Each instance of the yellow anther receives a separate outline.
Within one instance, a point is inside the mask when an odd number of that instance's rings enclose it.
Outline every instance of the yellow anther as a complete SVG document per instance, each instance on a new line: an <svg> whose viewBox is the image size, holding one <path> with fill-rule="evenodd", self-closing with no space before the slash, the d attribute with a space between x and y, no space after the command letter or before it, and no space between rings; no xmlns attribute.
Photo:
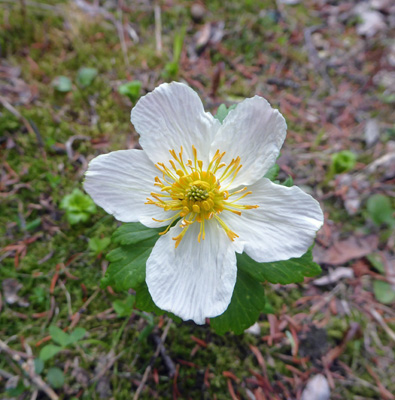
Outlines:
<svg viewBox="0 0 395 400"><path fill-rule="evenodd" d="M209 211L211 207L210 206L209 202L207 201L203 201L202 204L203 209L207 211Z"/></svg>
<svg viewBox="0 0 395 400"><path fill-rule="evenodd" d="M171 218L160 220L160 222L169 221L169 224L163 234L167 233L175 220L182 218L180 226L182 230L174 239L177 247L184 236L189 226L195 223L200 223L198 242L205 239L205 221L213 219L223 228L230 240L234 240L237 236L224 222L220 217L221 212L231 212L239 216L245 210L256 208L259 206L238 204L239 200L252 193L246 188L229 193L229 188L242 166L240 157L233 158L230 162L222 162L225 152L216 151L207 168L203 171L203 161L198 159L198 153L196 148L192 145L192 159L184 160L182 146L177 154L174 148L168 151L172 157L166 165L162 162L155 164L156 168L160 171L161 175L155 177L153 184L158 192L151 192L151 198L147 198L146 204L154 205L161 208L165 211L172 211ZM225 187L220 187L226 182ZM221 173L216 172L221 169Z"/></svg>

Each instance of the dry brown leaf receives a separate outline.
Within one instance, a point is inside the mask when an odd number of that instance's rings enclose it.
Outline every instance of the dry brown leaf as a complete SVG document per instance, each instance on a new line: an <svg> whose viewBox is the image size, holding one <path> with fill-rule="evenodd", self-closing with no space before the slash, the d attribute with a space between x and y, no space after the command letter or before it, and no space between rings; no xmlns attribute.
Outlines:
<svg viewBox="0 0 395 400"><path fill-rule="evenodd" d="M335 242L328 248L316 245L313 251L313 255L314 261L320 264L341 265L351 260L360 258L369 254L378 248L378 238L375 234L363 237L356 237L352 236L347 239Z"/></svg>

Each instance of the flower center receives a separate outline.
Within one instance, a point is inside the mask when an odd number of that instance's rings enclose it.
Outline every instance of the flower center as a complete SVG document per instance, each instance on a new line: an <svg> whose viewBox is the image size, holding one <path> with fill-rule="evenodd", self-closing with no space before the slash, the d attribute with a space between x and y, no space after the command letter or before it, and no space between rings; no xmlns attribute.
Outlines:
<svg viewBox="0 0 395 400"><path fill-rule="evenodd" d="M206 200L209 196L208 192L204 186L200 184L195 184L197 185L192 185L188 190L187 188L186 195L187 199L191 201L202 201Z"/></svg>
<svg viewBox="0 0 395 400"><path fill-rule="evenodd" d="M200 223L200 231L197 240L205 239L205 221L214 218L225 231L229 238L233 241L238 235L231 230L220 217L221 212L228 211L241 216L241 210L256 208L259 206L241 205L235 204L250 193L246 188L230 193L226 190L235 178L242 166L238 157L227 164L221 161L225 154L218 150L210 162L207 169L203 171L203 162L198 160L196 148L192 146L194 160L183 161L183 147L177 156L174 150L169 150L173 159L169 160L171 168L167 167L164 163L157 163L156 167L162 172L162 178L156 177L154 185L160 188L160 193L151 193L152 199L148 198L146 204L152 204L162 208L166 211L176 211L175 215L166 220L154 220L160 222L169 221L168 227L162 234L166 233L177 218L183 218L181 225L183 229L179 235L173 238L176 242L176 248L191 224L196 222ZM241 194L238 198L233 201L230 197ZM224 181L226 186L222 188Z"/></svg>

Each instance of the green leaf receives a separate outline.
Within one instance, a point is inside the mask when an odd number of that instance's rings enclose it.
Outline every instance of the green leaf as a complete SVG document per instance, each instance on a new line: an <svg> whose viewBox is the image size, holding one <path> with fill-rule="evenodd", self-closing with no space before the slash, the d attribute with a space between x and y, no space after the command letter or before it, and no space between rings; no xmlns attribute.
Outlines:
<svg viewBox="0 0 395 400"><path fill-rule="evenodd" d="M287 176L289 177L281 184L284 186L288 187L292 187L293 185L293 178L291 176Z"/></svg>
<svg viewBox="0 0 395 400"><path fill-rule="evenodd" d="M98 255L104 251L109 245L111 243L111 239L106 237L104 238L100 238L97 237L89 239L88 246L89 250L95 255Z"/></svg>
<svg viewBox="0 0 395 400"><path fill-rule="evenodd" d="M224 120L230 111L236 108L236 104L232 105L228 108L227 108L225 104L222 104L218 107L216 115L214 117L220 121L221 123L222 124Z"/></svg>
<svg viewBox="0 0 395 400"><path fill-rule="evenodd" d="M180 31L175 34L173 44L173 59L165 64L164 70L162 74L165 78L175 79L177 76L179 71L179 67L180 59L182 51L186 29L184 26Z"/></svg>
<svg viewBox="0 0 395 400"><path fill-rule="evenodd" d="M72 344L76 343L84 337L86 333L86 331L84 328L78 327L74 329L74 330L69 336L69 343L67 344Z"/></svg>
<svg viewBox="0 0 395 400"><path fill-rule="evenodd" d="M96 213L96 206L95 204L89 195L85 194L76 187L71 194L67 195L62 199L61 204L61 208L71 212L79 212Z"/></svg>
<svg viewBox="0 0 395 400"><path fill-rule="evenodd" d="M230 304L225 312L221 315L210 320L210 324L217 334L221 335L229 331L233 331L236 334L241 334L250 326L255 323L265 306L265 296L263 286L247 273L239 268L237 275L237 279L236 283Z"/></svg>
<svg viewBox="0 0 395 400"><path fill-rule="evenodd" d="M60 388L63 386L64 382L64 375L62 370L56 367L53 367L48 370L47 377L47 379L50 384L53 388Z"/></svg>
<svg viewBox="0 0 395 400"><path fill-rule="evenodd" d="M116 300L112 303L112 305L115 311L119 317L128 317L132 314L135 301L135 297L131 295L129 295L126 299L125 301L119 300L120 299Z"/></svg>
<svg viewBox="0 0 395 400"><path fill-rule="evenodd" d="M160 315L164 314L164 311L157 307L155 303L153 301L145 281L144 281L137 287L136 288L136 307L141 310L144 311L149 312L153 312L158 315Z"/></svg>
<svg viewBox="0 0 395 400"><path fill-rule="evenodd" d="M262 282L267 281L274 283L286 284L303 282L304 277L312 277L321 273L321 267L312 260L312 253L310 249L309 251L299 258L293 258L289 260L265 263L258 263L245 254L237 254L237 262L238 268L248 273L255 279Z"/></svg>
<svg viewBox="0 0 395 400"><path fill-rule="evenodd" d="M70 342L70 338L69 334L64 332L63 330L56 326L53 325L49 327L49 332L51 336L52 340L53 340L58 344L63 347L67 346Z"/></svg>
<svg viewBox="0 0 395 400"><path fill-rule="evenodd" d="M390 304L394 302L395 302L395 291L389 283L384 281L379 280L375 280L374 282L373 280L373 288L374 294L377 300L380 302L384 304Z"/></svg>
<svg viewBox="0 0 395 400"><path fill-rule="evenodd" d="M382 260L379 253L372 253L366 256L366 257L373 267L378 271L383 274L385 274L385 268L383 264Z"/></svg>
<svg viewBox="0 0 395 400"><path fill-rule="evenodd" d="M42 359L38 358L34 359L34 366L35 372L36 374L40 375L44 368L44 363Z"/></svg>
<svg viewBox="0 0 395 400"><path fill-rule="evenodd" d="M118 228L112 235L112 241L117 244L125 245L129 245L136 244L147 239L151 239L154 238L159 239L159 233L165 229L163 228L149 228L145 226L140 223L125 223Z"/></svg>
<svg viewBox="0 0 395 400"><path fill-rule="evenodd" d="M62 347L50 344L45 346L41 349L39 357L42 361L46 361L52 358L53 357L62 350Z"/></svg>
<svg viewBox="0 0 395 400"><path fill-rule="evenodd" d="M24 385L23 380L21 379L19 380L18 381L16 387L11 387L6 389L7 397L8 398L13 398L18 397L24 393L26 393L27 389ZM4 394L4 393L5 392L1 393Z"/></svg>
<svg viewBox="0 0 395 400"><path fill-rule="evenodd" d="M67 92L71 91L72 87L72 84L71 79L65 76L58 76L53 80L52 84L55 89L56 90L60 92Z"/></svg>
<svg viewBox="0 0 395 400"><path fill-rule="evenodd" d="M26 223L26 225L25 229L28 231L32 231L38 227L41 223L41 218L39 217L31 221Z"/></svg>
<svg viewBox="0 0 395 400"><path fill-rule="evenodd" d="M133 102L137 101L140 96L141 86L142 88L142 83L139 81L135 80L135 81L128 82L119 86L118 88L118 92L122 95L126 96Z"/></svg>
<svg viewBox="0 0 395 400"><path fill-rule="evenodd" d="M278 174L279 174L280 168L278 164L274 164L266 173L264 176L264 177L273 181L277 178Z"/></svg>
<svg viewBox="0 0 395 400"><path fill-rule="evenodd" d="M370 196L367 202L367 210L371 219L372 219L375 224L379 226L383 224L386 224L390 226L394 225L393 210L390 199L386 196L379 194L374 195Z"/></svg>
<svg viewBox="0 0 395 400"><path fill-rule="evenodd" d="M356 154L348 150L344 150L339 152L332 155L332 159L331 170L333 173L338 174L343 173L349 171L354 168L356 161Z"/></svg>
<svg viewBox="0 0 395 400"><path fill-rule="evenodd" d="M121 247L115 249L108 254L107 259L111 262L101 283L101 287L111 286L117 291L127 290L131 288L135 288L140 284L145 281L146 262L156 242L159 238L159 233L164 229L156 229L148 228L139 223L129 223L121 226L113 235L113 242L121 244Z"/></svg>
<svg viewBox="0 0 395 400"><path fill-rule="evenodd" d="M84 67L79 69L76 80L79 86L84 87L90 86L97 75L98 73L97 69L93 68Z"/></svg>
<svg viewBox="0 0 395 400"><path fill-rule="evenodd" d="M80 190L76 188L71 193L65 196L60 203L60 207L66 211L66 217L71 225L76 224L80 222L86 222L90 219L91 215L95 213L97 209L95 204L91 198Z"/></svg>
<svg viewBox="0 0 395 400"><path fill-rule="evenodd" d="M173 61L178 64L180 59L186 31L186 27L183 27L180 31L175 34L173 44Z"/></svg>

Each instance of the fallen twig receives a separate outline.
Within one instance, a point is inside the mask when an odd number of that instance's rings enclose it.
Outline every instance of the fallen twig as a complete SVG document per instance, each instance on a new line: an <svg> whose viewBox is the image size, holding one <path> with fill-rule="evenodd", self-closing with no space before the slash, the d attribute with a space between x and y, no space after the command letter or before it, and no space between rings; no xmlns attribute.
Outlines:
<svg viewBox="0 0 395 400"><path fill-rule="evenodd" d="M34 123L32 123L27 119L14 107L7 101L4 97L0 96L0 102L3 106L23 123L30 134L33 134L36 138L39 146L42 152L44 158L46 161L46 154L44 150L44 144L41 136L37 128Z"/></svg>
<svg viewBox="0 0 395 400"><path fill-rule="evenodd" d="M385 322L381 316L373 307L369 308L365 307L365 310L372 315L372 316L381 326L388 335L394 342L395 340L395 332L391 330L391 329Z"/></svg>
<svg viewBox="0 0 395 400"><path fill-rule="evenodd" d="M161 32L162 28L161 23L161 10L160 5L156 3L154 6L155 24L155 31L156 47L156 51L158 55L160 55L162 51L162 39Z"/></svg>
<svg viewBox="0 0 395 400"><path fill-rule="evenodd" d="M160 342L157 346L154 354L151 359L149 364L146 368L141 381L137 389L133 398L133 400L138 400L139 397L142 391L150 373L152 369L152 366L154 362L158 356L165 341L172 322L172 321L170 318L160 338Z"/></svg>
<svg viewBox="0 0 395 400"><path fill-rule="evenodd" d="M72 146L75 140L87 140L91 139L87 136L81 135L73 135L67 140L65 144L67 156L68 156L69 160L72 160L74 155L73 152Z"/></svg>
<svg viewBox="0 0 395 400"><path fill-rule="evenodd" d="M12 358L11 359L17 363L25 374L37 388L45 392L48 397L52 400L58 400L59 398L55 392L44 382L40 376L35 373L33 358L32 354L26 354L27 361L23 360L21 356L21 352L17 352L13 350L4 342L0 338L0 351L5 353ZM31 353L31 349L29 352Z"/></svg>

